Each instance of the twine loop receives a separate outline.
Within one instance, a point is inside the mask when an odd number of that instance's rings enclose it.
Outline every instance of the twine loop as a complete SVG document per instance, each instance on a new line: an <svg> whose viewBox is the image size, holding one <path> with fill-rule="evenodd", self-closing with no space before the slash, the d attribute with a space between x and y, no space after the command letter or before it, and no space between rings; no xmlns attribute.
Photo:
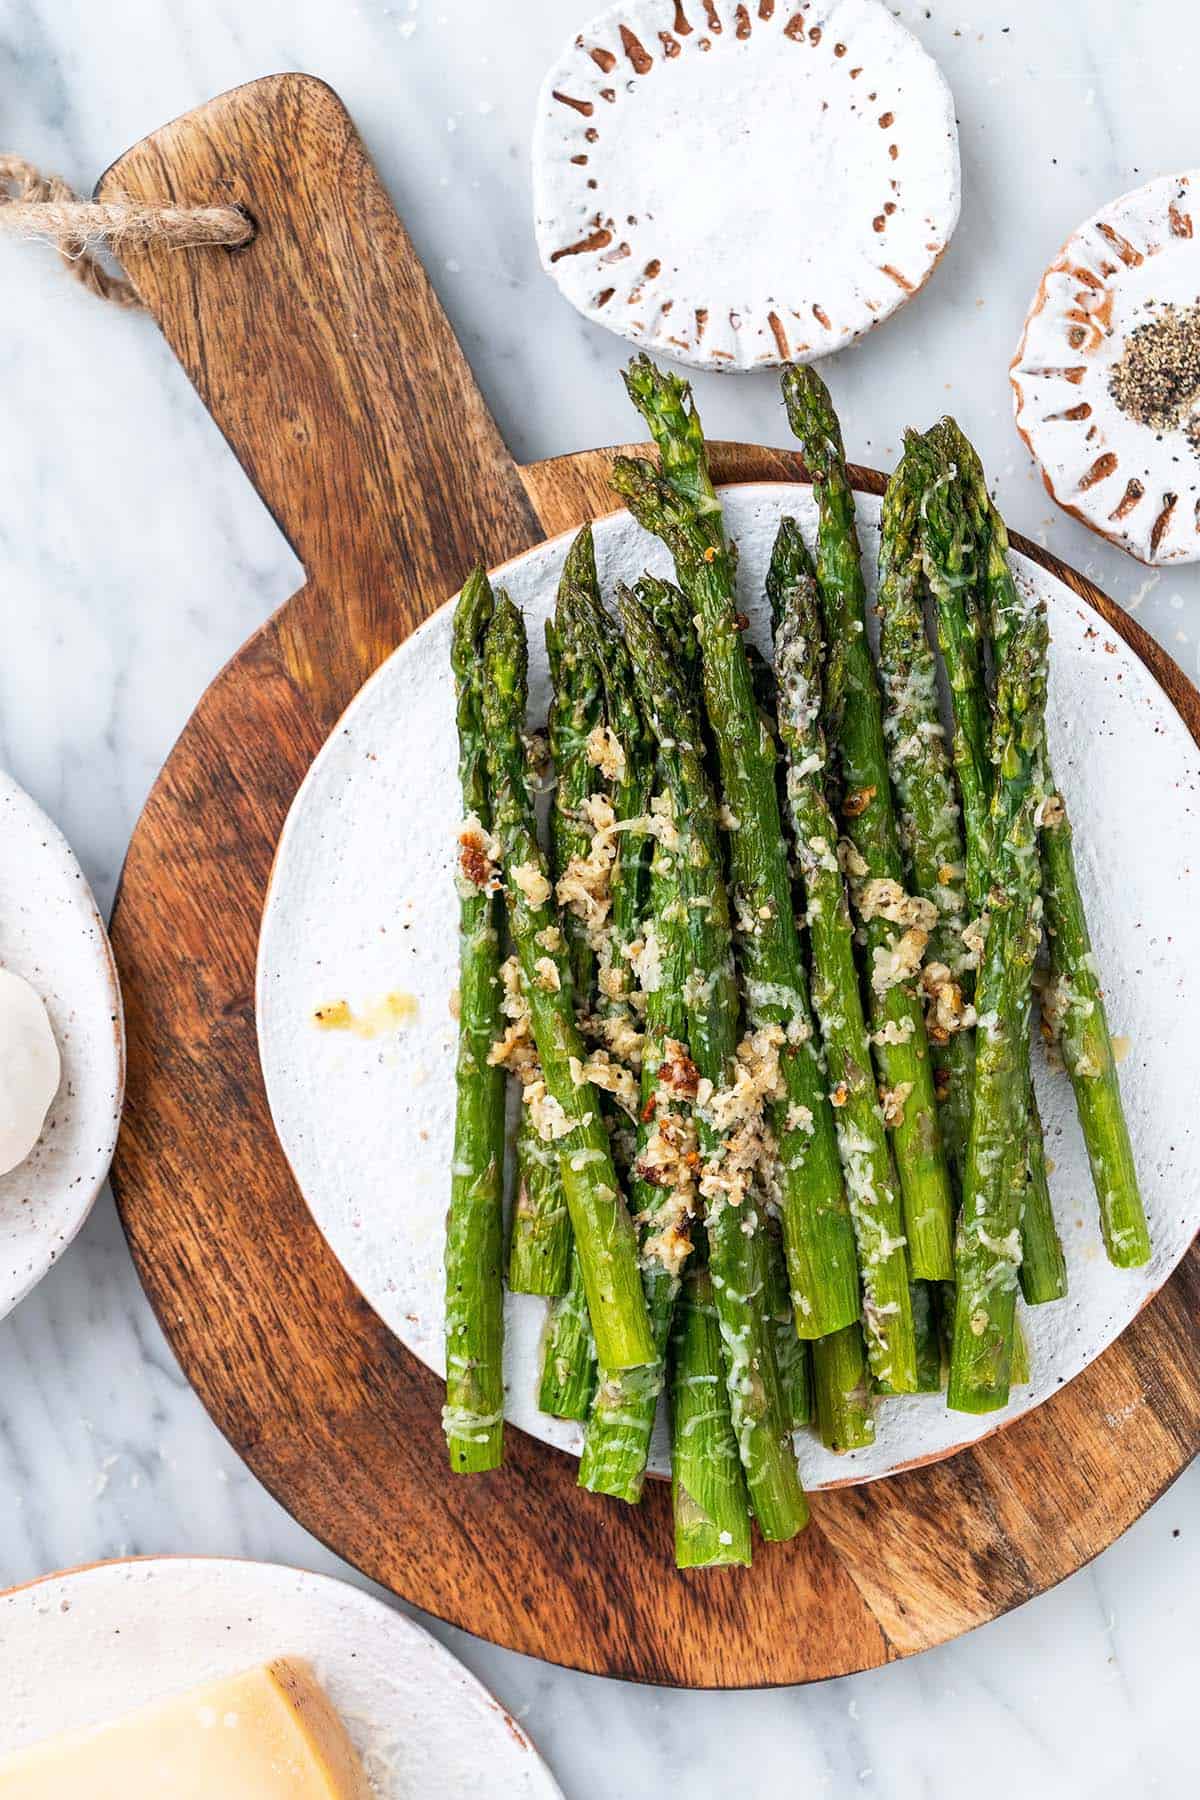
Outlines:
<svg viewBox="0 0 1200 1800"><path fill-rule="evenodd" d="M128 279L107 267L98 252L102 246L119 255L123 246L161 244L176 248L216 246L231 248L247 243L255 233L252 221L234 206L185 207L141 202L118 197L101 202L83 201L61 177L45 175L19 156L0 155L0 230L17 236L49 242L57 249L67 270L91 293L127 309L140 310L142 304Z"/></svg>

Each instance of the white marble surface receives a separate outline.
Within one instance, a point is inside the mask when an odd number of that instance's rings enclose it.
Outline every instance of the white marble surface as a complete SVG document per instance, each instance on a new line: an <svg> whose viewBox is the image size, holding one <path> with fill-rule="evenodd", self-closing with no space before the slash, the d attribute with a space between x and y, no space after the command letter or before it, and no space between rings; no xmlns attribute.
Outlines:
<svg viewBox="0 0 1200 1800"><path fill-rule="evenodd" d="M0 759L68 832L104 905L149 784L205 682L301 574L153 329L83 296L41 249L0 246L5 335L0 342ZM537 268L530 225L527 144L540 71L588 12L574 0L108 0L0 0L2 143L85 185L132 140L229 85L289 66L325 75L356 114L515 452L527 458L625 437L632 424L615 375L624 347L572 315ZM964 1640L902 1666L808 1690L714 1697L637 1689L560 1672L436 1628L532 1730L572 1797L807 1793L919 1800L963 1769L975 1800L1021 1793L1070 1800L1193 1795L1200 1780L1194 1602L1200 1587L1199 1473L1194 1467L1116 1547L1057 1591ZM1200 574L1185 569L1151 577L1051 508L1010 425L1006 366L1040 270L1072 227L1106 198L1148 175L1194 163L1196 24L1190 0L905 3L896 8L942 61L957 98L964 155L964 218L944 265L919 301L827 371L859 460L887 462L903 425L953 406L984 450L1013 524L1053 545L1127 603L1195 678ZM0 1329L0 1581L17 1581L59 1566L132 1551L221 1552L337 1567L257 1486L207 1421L150 1317L107 1198L61 1266ZM698 385L708 427L720 435L787 441L771 380L707 378Z"/></svg>

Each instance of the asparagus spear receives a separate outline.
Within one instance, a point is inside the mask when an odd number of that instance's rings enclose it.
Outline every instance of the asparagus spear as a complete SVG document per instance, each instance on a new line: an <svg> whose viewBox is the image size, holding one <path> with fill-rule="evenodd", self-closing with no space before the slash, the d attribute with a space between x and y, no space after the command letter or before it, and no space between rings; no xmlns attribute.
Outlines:
<svg viewBox="0 0 1200 1800"><path fill-rule="evenodd" d="M581 809L595 785L595 769L587 754L588 739L602 719L602 675L591 655L579 623L580 595L597 584L591 528L585 525L568 550L557 595L555 620L546 624L546 643L553 685L548 731L557 779L551 821L551 866L558 876L573 856L586 854L592 836ZM535 1129L529 1109L523 1107L517 1142L517 1186L511 1236L508 1281L512 1291L564 1297L572 1283L572 1235L555 1156L548 1155ZM578 1005L587 1004L594 973L594 959L583 920L569 912L563 921ZM575 1322L580 1318L578 1272L574 1273L575 1294L563 1311L567 1341L575 1339ZM563 1351L553 1349L557 1309L551 1308L549 1364L561 1364Z"/></svg>
<svg viewBox="0 0 1200 1800"><path fill-rule="evenodd" d="M679 884L677 911L688 942L689 962L682 986L687 1012L688 1063L674 1075L675 1086L694 1095L710 1269L725 1358L731 1412L750 1497L764 1538L788 1539L806 1523L807 1510L784 1417L772 1329L763 1304L766 1243L754 1190L764 1154L760 1097L778 1078L770 1065L784 1035L780 1027L762 1029L739 1047L737 987L715 799L701 755L699 719L662 642L634 595L622 589L618 602L637 676L643 713L658 742L660 775L673 826L664 843Z"/></svg>
<svg viewBox="0 0 1200 1800"><path fill-rule="evenodd" d="M515 1185L507 1285L515 1292L557 1296L565 1294L570 1282L572 1242L557 1157L552 1146L543 1143L536 1130L530 1110L523 1106L517 1125Z"/></svg>
<svg viewBox="0 0 1200 1800"><path fill-rule="evenodd" d="M1065 1065L1071 1078L1098 1199L1102 1229L1110 1261L1121 1267L1140 1266L1150 1258L1150 1241L1111 1045L1111 1038L1076 871L1070 823L1043 744L1042 777L1046 793L1040 816L1040 853L1052 981L1043 1015L1057 1036ZM994 639L999 646L1021 604L1007 560L1008 540L1005 524L990 498L977 456L963 456L963 472L986 545L985 590Z"/></svg>
<svg viewBox="0 0 1200 1800"><path fill-rule="evenodd" d="M1006 1405L1010 1389L1018 1269L1021 1259L1020 1225L1027 1178L1024 1046L1028 1037L1032 969L1042 928L1036 822L1044 721L1047 632L1043 610L1028 605L1016 624L997 672L991 756L995 771L988 837L992 867L987 926L977 983L978 1024L973 1109L955 1265L957 1288L948 1398L950 1408L980 1413Z"/></svg>
<svg viewBox="0 0 1200 1800"><path fill-rule="evenodd" d="M503 1444L503 1297L501 1276L504 1139L504 1073L489 1063L489 1053L501 1030L499 1003L499 906L487 844L492 822L483 733L480 651L493 609L492 591L482 567L476 569L463 587L454 620L451 655L456 690L460 780L466 816L459 870L460 918L460 1002L454 1150L445 1254L446 1294L446 1398L443 1419L451 1469L464 1474L492 1469L501 1464Z"/></svg>
<svg viewBox="0 0 1200 1800"><path fill-rule="evenodd" d="M970 1119L974 1056L973 1033L961 1027L973 989L973 963L962 937L970 922L965 885L966 859L959 805L939 711L935 659L925 633L919 507L928 482L927 458L920 440L913 440L892 477L883 499L878 608L880 623L879 669L885 700L884 727L911 890L933 904L938 915L929 936L925 985L933 1002L927 1028L945 1150L960 1187L963 1176Z"/></svg>
<svg viewBox="0 0 1200 1800"><path fill-rule="evenodd" d="M576 859L587 858L592 832L581 810L601 778L612 788L613 814L618 821L641 817L647 801L650 760L622 645L601 603L591 527L585 524L568 551L559 590L555 625L546 629L554 696L550 717L550 739L558 776L551 834L554 872L560 879ZM573 964L577 1012L591 1013L611 1044L626 1053L634 1035L631 999L632 970L625 953L639 923L644 835L630 830L617 834L607 899L609 919L597 921L598 900L567 908L563 919ZM544 1347L540 1406L559 1417L586 1419L597 1387L597 1365L577 1256L572 1254L568 1294L551 1308ZM614 1130L612 1147L619 1166L622 1134ZM603 1103L611 1121L613 1106Z"/></svg>
<svg viewBox="0 0 1200 1800"><path fill-rule="evenodd" d="M598 1384L597 1354L585 1291L581 1258L573 1247L568 1262L568 1287L565 1294L555 1299L548 1311L542 1345L542 1363L538 1400L539 1410L559 1418L580 1421L587 1419Z"/></svg>
<svg viewBox="0 0 1200 1800"><path fill-rule="evenodd" d="M652 859L646 936L653 946L645 1011L645 1035L642 1056L642 1104L632 1182L633 1209L640 1226L643 1282L656 1351L654 1360L630 1371L604 1372L587 1425L579 1478L583 1487L634 1503L640 1500L681 1269L690 1249L690 1217L695 1205L695 1156L686 1052L687 1013L683 992L690 961L686 917L682 908L677 854L657 838ZM672 782L663 771L663 791L673 799Z"/></svg>
<svg viewBox="0 0 1200 1800"><path fill-rule="evenodd" d="M961 792L966 836L967 901L975 917L985 910L989 876L989 809L994 783L988 740L991 710L986 685L982 647L985 622L981 610L970 603L974 584L966 569L985 555L990 531L979 505L978 492L986 494L979 460L952 420L944 419L923 441L911 436L907 453L919 465L922 488L922 558L935 597L938 635L951 687L955 725L952 749ZM1067 1290L1066 1268L1048 1187L1041 1122L1032 1083L1028 1041L1021 1048L1026 1116L1027 1186L1021 1224L1022 1243L1021 1282L1026 1299L1035 1305L1061 1298ZM1005 621L990 604L986 609L993 629L993 657L999 663L1007 653L1010 631Z"/></svg>
<svg viewBox="0 0 1200 1800"><path fill-rule="evenodd" d="M574 1017L572 969L562 937L545 858L537 839L521 736L527 697L527 649L521 616L505 594L498 594L484 646L483 712L493 804L493 827L502 852L510 929L519 959L543 1080L525 1094L537 1110L545 1137L555 1143L571 1222L581 1258L583 1282L600 1362L614 1370L654 1360L655 1349L641 1288L635 1232L618 1185L598 1096L590 1080L574 1078L573 1065L581 1072L586 1053Z"/></svg>
<svg viewBox="0 0 1200 1800"><path fill-rule="evenodd" d="M911 982L926 936L903 892L904 869L889 779L880 696L866 635L865 594L855 516L839 426L827 390L813 368L793 366L784 371L783 389L789 420L813 477L819 512L817 575L830 657L825 684L827 731L838 762L846 830L860 861L861 889L857 887L871 973L869 992L877 1066L888 1094L900 1096L892 1141L903 1201L910 1264L914 1277L942 1280L952 1272L953 1199L942 1147L922 1008Z"/></svg>
<svg viewBox="0 0 1200 1800"><path fill-rule="evenodd" d="M768 1217L766 1224L766 1276L764 1290L764 1306L772 1325L785 1428L795 1430L811 1422L813 1410L810 1343L796 1334L781 1232L777 1221Z"/></svg>
<svg viewBox="0 0 1200 1800"><path fill-rule="evenodd" d="M823 653L815 572L796 521L785 517L775 541L766 583L774 620L779 729L788 759L787 792L797 857L804 884L811 947L813 1003L823 1039L842 1164L857 1243L867 1350L873 1376L896 1392L913 1392L918 1382L902 1210L884 1120L877 1098L854 955L853 929L836 850L838 835L825 795L827 752L821 722Z"/></svg>
<svg viewBox="0 0 1200 1800"><path fill-rule="evenodd" d="M686 383L639 356L630 365L625 384L660 447L663 477L641 459L617 458L611 481L641 524L667 542L700 639L702 688L718 761L729 829L729 858L749 1023L755 1028L780 1026L786 1038L781 1057L784 1097L772 1106L772 1121L780 1152L780 1206L797 1329L804 1337L817 1337L858 1319L859 1300L853 1231L844 1190L820 1050L814 1037L776 788L774 744L759 718L735 605L733 563L708 471L700 424Z"/></svg>
<svg viewBox="0 0 1200 1800"><path fill-rule="evenodd" d="M682 1568L751 1563L750 1508L723 1374L721 1340L709 1269L698 1258L685 1274L681 1296L675 1310L671 1342L672 1484L677 1567Z"/></svg>
<svg viewBox="0 0 1200 1800"><path fill-rule="evenodd" d="M871 1388L861 1328L856 1324L814 1342L812 1346L814 1399L819 1433L826 1447L839 1454L874 1443L875 1431L871 1399Z"/></svg>

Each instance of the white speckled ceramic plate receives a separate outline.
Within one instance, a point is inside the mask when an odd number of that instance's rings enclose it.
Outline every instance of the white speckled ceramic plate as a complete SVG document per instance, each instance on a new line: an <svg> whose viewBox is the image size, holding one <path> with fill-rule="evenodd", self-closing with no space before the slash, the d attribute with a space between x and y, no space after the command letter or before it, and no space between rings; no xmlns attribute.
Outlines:
<svg viewBox="0 0 1200 1800"><path fill-rule="evenodd" d="M455 1027L449 1011L457 954L452 866L458 800L447 606L408 639L360 692L313 765L285 824L262 928L258 972L258 1034L269 1099L280 1139L319 1227L358 1287L400 1339L432 1368L443 1370L442 1247L452 1136ZM1046 599L1053 634L1051 736L1056 766L1076 827L1083 886L1115 1032L1132 1042L1120 1074L1150 1219L1154 1259L1143 1271L1119 1272L1106 1261L1070 1084L1036 1062L1056 1208L1069 1266L1069 1299L1025 1313L1034 1374L1005 1413L976 1420L946 1411L942 1396L911 1396L880 1407L875 1446L838 1459L801 1433L800 1456L807 1486L866 1479L946 1454L1036 1405L1103 1351L1176 1265L1200 1224L1200 1140L1189 1022L1200 1008L1200 966L1192 952L1200 863L1200 754L1167 697L1140 662L1071 591L1033 562L1016 557L1019 578ZM780 514L792 511L810 536L816 515L806 487L760 484L724 490L726 525L740 544L739 599L757 636L767 624L761 584ZM579 1427L545 1418L534 1406L542 1301L508 1296L507 1416L546 1442L577 1451ZM532 719L545 718L549 682L542 634L568 540L561 537L508 564L498 575L526 614L531 648ZM603 587L669 566L663 549L621 512L596 524L596 549ZM369 1014L381 995L398 989L416 996L416 1017L392 1034L366 1039L316 1030L313 1009L338 998ZM877 557L879 500L858 497L868 573Z"/></svg>
<svg viewBox="0 0 1200 1800"><path fill-rule="evenodd" d="M1181 379L1176 402L1164 405L1173 384L1159 380L1160 414L1143 424L1127 410L1128 360L1137 356L1139 334L1149 334L1149 365L1182 355L1154 338L1174 321L1183 338L1200 299L1200 168L1156 179L1110 202L1075 230L1040 281L1011 370L1016 426L1040 466L1046 488L1059 505L1130 554L1151 565L1200 561L1200 407Z"/></svg>
<svg viewBox="0 0 1200 1800"><path fill-rule="evenodd" d="M941 71L914 35L878 0L621 0L575 35L542 84L533 148L535 227L543 267L587 318L650 349L695 366L726 370L813 360L845 346L888 317L922 287L951 239L960 208L959 150L953 100Z"/></svg>
<svg viewBox="0 0 1200 1800"><path fill-rule="evenodd" d="M472 1793L502 1800L561 1800L560 1789L528 1738L471 1674L441 1645L396 1609L338 1580L276 1565L200 1558L159 1558L106 1563L50 1577L0 1596L0 1756L68 1730L83 1729L279 1656L306 1659L345 1722L380 1800L455 1800Z"/></svg>
<svg viewBox="0 0 1200 1800"><path fill-rule="evenodd" d="M80 1228L109 1170L121 1112L125 1068L123 1015L116 972L103 923L79 863L57 827L10 777L0 772L0 965L28 980L45 1002L62 1060L62 1079L37 1146L23 1165L0 1177L0 1316L8 1312L48 1270Z"/></svg>

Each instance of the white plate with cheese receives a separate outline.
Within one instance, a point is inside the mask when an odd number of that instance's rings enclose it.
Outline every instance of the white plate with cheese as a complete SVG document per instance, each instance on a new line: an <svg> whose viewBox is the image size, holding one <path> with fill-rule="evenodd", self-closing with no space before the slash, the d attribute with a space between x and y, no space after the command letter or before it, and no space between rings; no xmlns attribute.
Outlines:
<svg viewBox="0 0 1200 1800"><path fill-rule="evenodd" d="M435 1640L397 1610L336 1579L269 1564L199 1558L156 1558L106 1563L46 1578L0 1597L0 1795L5 1800L60 1800L61 1796L169 1793L185 1800L443 1800L476 1792L497 1800L561 1800L561 1791L529 1740L496 1700ZM120 1785L121 1763L134 1777Z"/></svg>

